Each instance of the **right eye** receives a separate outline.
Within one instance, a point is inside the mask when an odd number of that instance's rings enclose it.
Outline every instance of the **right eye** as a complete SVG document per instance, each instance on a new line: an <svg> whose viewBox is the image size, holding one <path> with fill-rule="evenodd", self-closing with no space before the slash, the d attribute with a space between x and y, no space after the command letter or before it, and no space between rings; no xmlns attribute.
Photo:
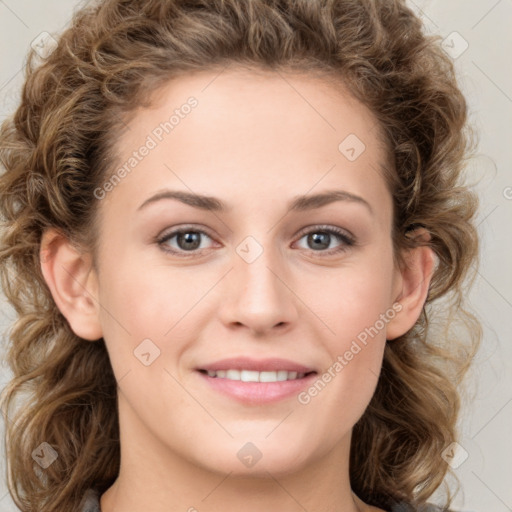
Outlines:
<svg viewBox="0 0 512 512"><path fill-rule="evenodd" d="M190 227L183 227L181 228L166 232L158 238L157 242L160 247L166 252L180 256L186 257L195 255L195 253L200 252L206 248L201 246L202 238L207 237L208 239L212 239L205 231Z"/></svg>

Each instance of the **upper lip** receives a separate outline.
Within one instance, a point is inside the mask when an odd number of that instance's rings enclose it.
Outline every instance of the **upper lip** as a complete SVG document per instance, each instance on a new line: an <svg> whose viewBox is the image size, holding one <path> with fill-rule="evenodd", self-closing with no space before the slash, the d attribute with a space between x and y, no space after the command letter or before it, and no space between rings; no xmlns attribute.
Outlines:
<svg viewBox="0 0 512 512"><path fill-rule="evenodd" d="M274 371L283 370L291 372L306 373L314 372L314 369L289 360L279 358L265 359L258 360L245 357L237 357L220 360L197 368L199 370L214 371L234 369L258 371Z"/></svg>

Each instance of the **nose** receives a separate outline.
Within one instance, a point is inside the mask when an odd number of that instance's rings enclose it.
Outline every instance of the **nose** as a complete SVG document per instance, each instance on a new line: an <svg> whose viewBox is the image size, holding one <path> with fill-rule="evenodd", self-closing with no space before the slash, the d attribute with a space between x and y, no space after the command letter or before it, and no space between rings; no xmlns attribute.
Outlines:
<svg viewBox="0 0 512 512"><path fill-rule="evenodd" d="M231 329L247 329L254 335L261 336L270 333L274 330L285 331L298 319L297 298L287 281L291 280L285 263L273 254L271 249L266 248L257 259L249 263L234 253L234 264L232 269L225 278L226 282L219 311L221 319L226 326Z"/></svg>

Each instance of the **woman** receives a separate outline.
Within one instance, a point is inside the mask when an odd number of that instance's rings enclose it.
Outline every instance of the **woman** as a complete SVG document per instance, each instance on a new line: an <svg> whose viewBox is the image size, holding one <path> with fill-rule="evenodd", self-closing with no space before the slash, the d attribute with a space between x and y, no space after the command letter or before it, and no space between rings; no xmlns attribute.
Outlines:
<svg viewBox="0 0 512 512"><path fill-rule="evenodd" d="M105 512L147 510L324 510L345 512L431 510L426 502L451 468L444 454L456 442L460 384L479 345L479 323L463 309L462 289L479 250L475 227L476 197L462 183L463 160L468 149L465 101L454 78L453 66L436 40L423 35L420 22L401 0L228 0L200 1L106 0L79 12L48 59L29 69L19 110L1 127L0 146L5 171L0 180L1 209L6 224L0 255L4 292L20 315L10 334L9 362L15 377L3 393L11 492L20 510L101 510ZM469 328L455 340L446 333L455 317ZM9 412L22 391L30 393L22 409ZM449 489L444 510L452 503Z"/></svg>

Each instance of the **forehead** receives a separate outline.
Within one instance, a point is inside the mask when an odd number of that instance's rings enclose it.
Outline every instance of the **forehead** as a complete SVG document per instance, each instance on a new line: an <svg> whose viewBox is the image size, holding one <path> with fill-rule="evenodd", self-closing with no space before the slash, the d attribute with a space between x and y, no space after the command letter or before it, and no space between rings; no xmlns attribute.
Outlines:
<svg viewBox="0 0 512 512"><path fill-rule="evenodd" d="M237 196L244 202L255 197L278 200L325 189L343 187L354 194L365 195L375 202L385 186L380 168L386 162L386 149L383 145L377 120L369 110L350 95L340 80L339 85L315 75L238 69L189 73L171 80L152 94L153 103L150 107L136 109L129 118L128 129L115 142L118 164L129 171L110 196L123 196L131 202L140 204L140 199L166 187L222 197L228 194L235 204ZM144 146L148 147L143 156L137 155Z"/></svg>

